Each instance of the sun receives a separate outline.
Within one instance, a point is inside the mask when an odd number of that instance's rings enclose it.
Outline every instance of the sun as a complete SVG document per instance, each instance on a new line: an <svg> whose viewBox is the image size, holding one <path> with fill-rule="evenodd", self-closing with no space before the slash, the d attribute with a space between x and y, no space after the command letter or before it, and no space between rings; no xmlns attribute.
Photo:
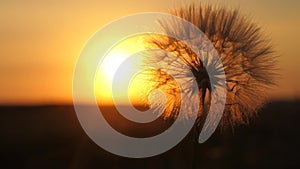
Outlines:
<svg viewBox="0 0 300 169"><path fill-rule="evenodd" d="M103 61L102 68L103 66L102 70L105 76L110 80L112 80L116 72L119 67L126 59L127 58L126 53L125 51L112 51L114 52L110 52L110 53Z"/></svg>
<svg viewBox="0 0 300 169"><path fill-rule="evenodd" d="M132 84L126 84L122 78L123 77L127 77L132 76L131 71L139 71L140 67L141 60L136 60L133 62L128 62L126 61L129 57L138 52L145 50L145 48L141 42L142 36L134 36L122 41L117 44L113 47L111 49L107 54L99 66L97 72L95 76L94 87L94 92L98 103L105 104L112 104L112 86L113 80L119 84L117 85L124 85L128 86L128 91L113 91L118 94L113 96L114 98L118 97L119 99L124 100L128 99L125 92L129 92L128 94L131 100L136 100L132 102L135 102L141 95L141 90L143 90L142 79L138 78L132 77ZM121 75L116 76L116 72L121 65L126 68L125 71L119 72Z"/></svg>

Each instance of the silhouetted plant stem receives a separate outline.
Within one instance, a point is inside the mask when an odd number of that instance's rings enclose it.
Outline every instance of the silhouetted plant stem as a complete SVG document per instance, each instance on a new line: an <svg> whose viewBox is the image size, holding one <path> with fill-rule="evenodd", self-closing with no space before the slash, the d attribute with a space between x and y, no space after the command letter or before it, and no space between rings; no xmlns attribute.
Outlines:
<svg viewBox="0 0 300 169"><path fill-rule="evenodd" d="M221 72L225 71L226 91L226 100L222 118L219 127L233 127L240 124L246 124L266 102L268 98L267 92L275 85L277 75L276 56L270 43L269 39L265 37L259 26L252 22L252 20L239 14L239 10L230 9L211 5L204 5L200 4L192 4L172 10L170 13L183 19L193 24L203 32L203 35L194 35L190 29L180 22L173 20L161 19L159 23L166 35L182 35L182 37L190 37L186 41L196 42L196 52L185 43L172 37L162 35L150 37L148 41L150 48L158 48L172 54L159 53L147 56L144 61L147 64L160 65L167 68L146 72L150 82L154 84L154 89L161 89L165 92L166 98L166 103L158 99L156 103L157 107L166 107L162 115L166 119L177 119L180 108L182 99L190 99L190 104L182 105L189 110L183 117L189 118L190 112L197 112L198 116L192 132L193 142L193 161L192 166L194 169L198 167L199 154L198 149L200 145L198 142L200 133L203 129L208 113L212 96L219 97L213 91L222 84ZM204 36L207 38L217 52L222 64L215 62L213 51L206 42ZM184 84L181 92L174 79L179 80ZM191 81L196 81L199 90L194 91ZM188 93L187 98L181 98L180 92ZM174 71L172 77L164 70L170 70ZM192 97L200 95L200 102ZM200 110L196 110L194 105L199 104ZM210 119L209 123L213 123L215 119ZM208 70L213 73L208 76ZM211 53L211 55L204 55L207 53Z"/></svg>
<svg viewBox="0 0 300 169"><path fill-rule="evenodd" d="M198 154L198 145L199 147L198 139L199 133L197 128L199 128L195 125L193 128L193 136L192 140L193 146L193 158L192 169L196 169L197 167L198 157L199 159Z"/></svg>

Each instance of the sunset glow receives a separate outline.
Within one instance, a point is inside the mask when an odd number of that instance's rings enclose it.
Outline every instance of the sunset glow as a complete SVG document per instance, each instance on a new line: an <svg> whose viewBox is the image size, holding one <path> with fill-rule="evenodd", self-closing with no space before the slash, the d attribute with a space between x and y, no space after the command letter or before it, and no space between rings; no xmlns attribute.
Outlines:
<svg viewBox="0 0 300 169"><path fill-rule="evenodd" d="M126 58L125 52L124 51L122 52L113 52L106 57L102 65L103 73L108 79L112 80L118 68Z"/></svg>
<svg viewBox="0 0 300 169"><path fill-rule="evenodd" d="M95 79L94 91L98 102L102 104L110 104L112 100L112 84L114 79L119 85L123 85L128 86L129 97L132 102L137 102L135 98L140 96L142 88L142 78L139 76L130 77L132 72L137 72L141 71L141 60L136 59L134 62L127 63L126 60L127 59L136 53L144 49L142 42L141 43L142 36L138 36L136 37L132 37L121 42L117 44L108 52L103 61L99 66ZM119 91L114 92L118 94L113 97L121 99L126 99L126 91ZM119 76L115 76L118 69L122 64L126 69L126 71L119 72ZM124 77L132 79L130 84L126 84L124 81Z"/></svg>
<svg viewBox="0 0 300 169"><path fill-rule="evenodd" d="M76 62L81 50L90 37L98 30L105 25L118 18L128 15L140 12L166 12L175 5L174 0L161 1L157 0L141 3L140 1L134 0L125 2L127 7L124 9L124 2L113 0L108 3L102 0L90 2L78 1L70 3L66 1L59 1L55 2L47 0L45 1L31 1L27 2L19 1L6 1L1 2L0 9L1 13L0 18L1 25L0 30L0 52L1 56L0 60L0 74L1 78L0 99L1 104L72 104L72 77ZM300 48L298 47L299 31L299 18L300 14L298 9L300 1L286 0L288 1L273 1L269 0L261 1L256 0L252 1L243 1L227 0L223 2L214 0L209 2L215 2L231 6L232 7L239 6L242 13L249 14L262 26L262 30L272 39L276 52L281 56L278 58L281 77L278 81L279 90L274 90L271 97L275 99L295 99L300 97L300 81L294 79L299 79L299 61ZM130 51L137 47L133 45L123 46L124 51L118 51L116 55L118 59L123 57L123 52ZM111 79L113 70L116 68L106 65L105 71L107 72L103 79ZM107 96L107 92L103 91L103 95ZM113 58L109 62L115 62ZM107 82L103 82L108 87Z"/></svg>

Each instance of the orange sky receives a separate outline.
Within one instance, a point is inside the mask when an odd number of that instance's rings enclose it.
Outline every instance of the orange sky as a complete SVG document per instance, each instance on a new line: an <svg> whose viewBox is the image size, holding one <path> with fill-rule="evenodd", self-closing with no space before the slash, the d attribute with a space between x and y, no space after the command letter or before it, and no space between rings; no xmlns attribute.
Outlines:
<svg viewBox="0 0 300 169"><path fill-rule="evenodd" d="M42 1L34 0L10 0L12 1L0 1L0 78L0 104L30 104L71 103L72 99L72 80L73 72L77 57L85 43L93 33L109 22L120 17L139 12L164 12L169 8L175 6L176 2L188 2L188 0L154 0L150 1L130 0L117 0L103 1L99 0L85 1L81 0L69 1L60 1L46 0ZM279 80L279 86L273 93L274 98L286 98L293 99L300 96L300 49L299 45L300 33L300 1L296 0L275 1L271 0L254 0L250 1L242 0L226 0L222 3L235 7L239 6L242 12L246 14L250 14L264 29L267 34L272 38L275 48L281 55L279 59L281 69L281 76Z"/></svg>

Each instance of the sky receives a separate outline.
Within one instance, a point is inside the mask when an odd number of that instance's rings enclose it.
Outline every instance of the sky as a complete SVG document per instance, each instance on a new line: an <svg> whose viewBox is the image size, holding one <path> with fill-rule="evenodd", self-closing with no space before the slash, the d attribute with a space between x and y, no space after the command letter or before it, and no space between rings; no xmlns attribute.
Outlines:
<svg viewBox="0 0 300 169"><path fill-rule="evenodd" d="M172 7L190 2L187 0L154 0L150 1L130 0L84 0L59 0L9 0L11 1L0 1L0 104L57 104L72 103L72 79L76 61L83 47L89 38L98 30L103 26L114 20L127 15L142 12L165 12ZM280 76L278 79L278 85L272 92L272 98L277 99L296 99L300 97L300 49L299 45L300 33L300 0L254 0L250 1L242 0L225 0L221 2L213 0L208 2L213 4L217 2L227 6L235 7L239 7L242 13L251 17L260 25L262 26L264 31L272 40L274 48L280 57L278 59L280 70Z"/></svg>

